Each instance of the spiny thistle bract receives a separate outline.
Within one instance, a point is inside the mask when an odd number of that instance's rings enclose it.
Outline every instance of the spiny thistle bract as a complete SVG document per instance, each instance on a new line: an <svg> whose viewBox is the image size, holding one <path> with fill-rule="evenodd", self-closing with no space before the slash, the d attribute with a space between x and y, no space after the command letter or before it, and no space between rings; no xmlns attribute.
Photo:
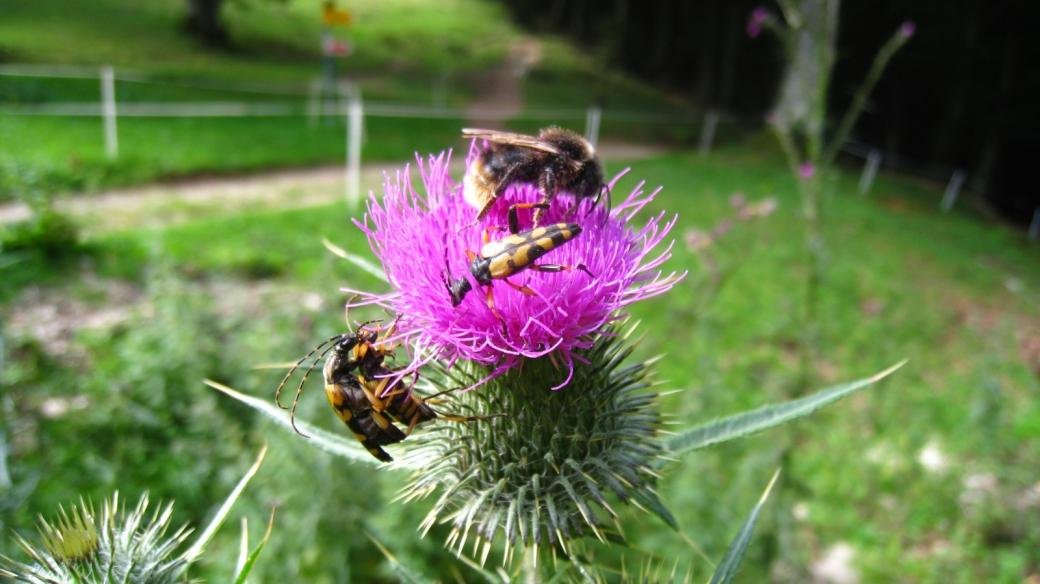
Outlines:
<svg viewBox="0 0 1040 584"><path fill-rule="evenodd" d="M661 508L652 486L655 477L651 466L664 452L655 437L661 416L652 408L656 394L643 391L650 387L646 362L622 366L632 349L623 336L602 336L591 349L577 353L581 357L567 391L551 391L568 372L547 358L525 361L521 370L498 376L480 388L454 396L450 409L466 415L501 416L466 424L438 424L412 437L401 465L420 469L402 492L405 499L424 496L443 486L443 492L422 525L427 531L437 520L455 525L447 544L461 555L471 530L475 533L473 556L483 541L479 560L484 563L497 532L505 536L505 564L518 541L525 546L564 546L589 532L601 540L621 538L620 525L607 497L615 495L620 502ZM434 375L435 392L469 385L488 374L487 368L468 362Z"/></svg>
<svg viewBox="0 0 1040 584"><path fill-rule="evenodd" d="M184 526L166 538L172 515L172 504L157 509L147 517L148 495L143 495L133 511L128 513L117 493L102 503L100 516L96 513L92 504L81 501L78 507L73 505L69 514L61 508L58 519L50 523L41 517L39 529L42 540L42 551L24 538L16 537L16 542L29 558L31 563L20 563L5 557L0 557L4 567L0 569L0 575L31 584L93 584L98 583L165 584L177 581L187 561L183 556L171 557L172 553L192 532Z"/></svg>

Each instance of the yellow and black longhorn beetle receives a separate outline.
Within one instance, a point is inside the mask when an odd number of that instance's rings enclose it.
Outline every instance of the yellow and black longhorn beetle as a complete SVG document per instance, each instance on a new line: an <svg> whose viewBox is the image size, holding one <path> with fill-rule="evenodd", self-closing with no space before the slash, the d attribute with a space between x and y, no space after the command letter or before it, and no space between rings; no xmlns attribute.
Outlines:
<svg viewBox="0 0 1040 584"><path fill-rule="evenodd" d="M327 375L331 359L326 361L326 393L332 407L365 449L381 462L391 462L393 459L381 446L400 442L407 436L384 415L374 409L372 404L355 375L344 372L331 378Z"/></svg>
<svg viewBox="0 0 1040 584"><path fill-rule="evenodd" d="M385 462L394 460L380 447L404 440L416 426L437 419L449 421L466 422L494 416L478 416L464 417L441 414L433 410L428 404L442 401L419 397L413 391L414 377L412 387L395 389L397 382L390 384L395 372L384 365L385 356L393 354L394 347L384 341L393 334L397 323L397 318L380 338L381 327L365 330L370 321L347 333L334 336L322 343L293 365L276 392L276 402L281 408L280 393L293 372L313 354L327 346L309 366L300 383L290 411L290 418L293 429L303 436L295 426L294 415L302 389L310 373L319 361L328 354L323 371L327 396L332 407L363 446L376 458ZM403 432L391 422L390 418L408 426L407 430Z"/></svg>
<svg viewBox="0 0 1040 584"><path fill-rule="evenodd" d="M486 287L487 304L496 318L505 323L495 308L492 287L493 280L501 280L513 288L525 294L532 295L537 294L531 288L510 282L507 278L527 269L543 272L557 272L575 269L583 271L591 277L596 277L583 265L537 264L533 263L547 253L578 236L583 230L577 223L559 223L536 228L519 234L518 209L547 209L549 204L517 204L510 207L508 219L510 235L495 241L490 241L489 232L504 230L503 226L484 228L482 235L482 246L479 255L470 250L465 251L470 262L469 271L479 285ZM452 305L457 307L472 288L470 281L464 276L453 280L447 266L441 276L451 298Z"/></svg>

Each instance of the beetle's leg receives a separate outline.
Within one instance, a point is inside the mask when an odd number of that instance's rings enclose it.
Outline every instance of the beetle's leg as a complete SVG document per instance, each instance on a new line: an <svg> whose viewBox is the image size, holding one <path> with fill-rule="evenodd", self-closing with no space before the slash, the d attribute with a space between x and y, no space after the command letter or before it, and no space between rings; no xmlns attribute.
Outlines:
<svg viewBox="0 0 1040 584"><path fill-rule="evenodd" d="M548 204L556 194L556 182L554 172L547 168L541 176L540 187L543 193L543 198L541 203L547 205L543 208L536 209L533 216L533 227L537 228L545 212L546 208L548 208Z"/></svg>
<svg viewBox="0 0 1040 584"><path fill-rule="evenodd" d="M486 295L487 304L489 308L498 320L502 322L504 332L507 332L507 328L506 324L504 320L498 312L495 307L494 299L493 294L493 287L490 285L488 285Z"/></svg>
<svg viewBox="0 0 1040 584"><path fill-rule="evenodd" d="M418 423L420 418L420 414L417 410L413 415L408 427L404 435L409 436L414 429Z"/></svg>
<svg viewBox="0 0 1040 584"><path fill-rule="evenodd" d="M493 414L477 416L470 416L466 417L462 416L447 415L437 412L438 416L438 419L448 421L463 423L482 420L499 417L507 417L509 414Z"/></svg>
<svg viewBox="0 0 1040 584"><path fill-rule="evenodd" d="M382 398L378 397L385 388L389 379L385 378L377 380L370 380L359 377L358 381L364 393L371 404L374 411L381 412L386 408L386 404ZM375 384L375 389L369 386L370 382Z"/></svg>
<svg viewBox="0 0 1040 584"><path fill-rule="evenodd" d="M381 338L377 339L375 344L378 345L383 344L388 337L392 336L396 329L401 318L401 314L398 314L395 318L390 326L386 328ZM391 356L396 347L391 344L389 347L381 347L380 350L384 355L390 354ZM376 332L378 333L383 331L382 327L377 327Z"/></svg>
<svg viewBox="0 0 1040 584"><path fill-rule="evenodd" d="M543 264L532 264L527 267L527 269L542 272L553 272L570 271L576 269L584 272L591 277L596 277L583 264L571 265Z"/></svg>
<svg viewBox="0 0 1040 584"><path fill-rule="evenodd" d="M482 244L487 245L490 241L490 231L503 231L507 228L500 226L489 226L484 229L482 233ZM468 259L472 262L476 255L469 250L467 250L467 255Z"/></svg>
<svg viewBox="0 0 1040 584"><path fill-rule="evenodd" d="M536 209L536 212L543 212L549 208L548 204L544 202L542 203L527 203L515 204L510 207L508 216L509 226L509 230L511 234L515 235L519 233L519 223L517 211L519 209Z"/></svg>
<svg viewBox="0 0 1040 584"><path fill-rule="evenodd" d="M514 289L525 294L533 296L538 295L535 291L527 286L515 284L506 279L501 280Z"/></svg>

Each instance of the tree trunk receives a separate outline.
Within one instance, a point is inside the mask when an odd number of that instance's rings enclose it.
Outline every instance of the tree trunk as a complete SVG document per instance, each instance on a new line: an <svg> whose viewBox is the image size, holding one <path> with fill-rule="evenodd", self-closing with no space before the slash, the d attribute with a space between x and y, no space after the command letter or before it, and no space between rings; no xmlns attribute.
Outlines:
<svg viewBox="0 0 1040 584"><path fill-rule="evenodd" d="M187 16L184 23L185 29L208 45L218 47L227 47L229 39L227 32L220 20L220 9L224 0L187 0Z"/></svg>

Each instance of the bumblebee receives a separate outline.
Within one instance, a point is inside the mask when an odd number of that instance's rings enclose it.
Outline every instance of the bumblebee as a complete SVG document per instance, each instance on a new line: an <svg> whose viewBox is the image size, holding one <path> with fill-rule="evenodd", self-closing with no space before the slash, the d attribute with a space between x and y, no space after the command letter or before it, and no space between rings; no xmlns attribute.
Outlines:
<svg viewBox="0 0 1040 584"><path fill-rule="evenodd" d="M528 295L537 295L532 288L510 282L508 278L526 269L542 272L557 272L578 269L593 277L592 273L582 264L575 265L537 264L533 263L545 254L578 236L583 230L577 223L558 223L519 233L517 210L521 208L547 209L548 203L533 204L519 204L511 206L509 212L509 229L511 234L496 241L490 241L489 231L505 229L501 227L490 227L483 230L482 239L483 245L479 254L467 249L466 254L470 261L469 271L478 284L486 287L487 305L494 315L505 324L495 307L492 286L493 280L501 280L514 289ZM457 307L472 288L470 281L464 276L453 280L447 265L441 276L451 299L452 305Z"/></svg>
<svg viewBox="0 0 1040 584"><path fill-rule="evenodd" d="M464 178L463 192L466 202L480 210L473 222L465 227L475 225L485 218L496 201L511 184L518 182L534 183L543 195L541 203L547 203L560 191L568 191L578 199L596 197L597 201L606 193L609 205L609 193L603 179L603 168L591 144L580 135L572 131L556 127L550 127L540 131L538 137L481 129L462 129L462 137L486 140L489 144L471 163ZM537 228L545 212L545 207L536 211L532 221Z"/></svg>

